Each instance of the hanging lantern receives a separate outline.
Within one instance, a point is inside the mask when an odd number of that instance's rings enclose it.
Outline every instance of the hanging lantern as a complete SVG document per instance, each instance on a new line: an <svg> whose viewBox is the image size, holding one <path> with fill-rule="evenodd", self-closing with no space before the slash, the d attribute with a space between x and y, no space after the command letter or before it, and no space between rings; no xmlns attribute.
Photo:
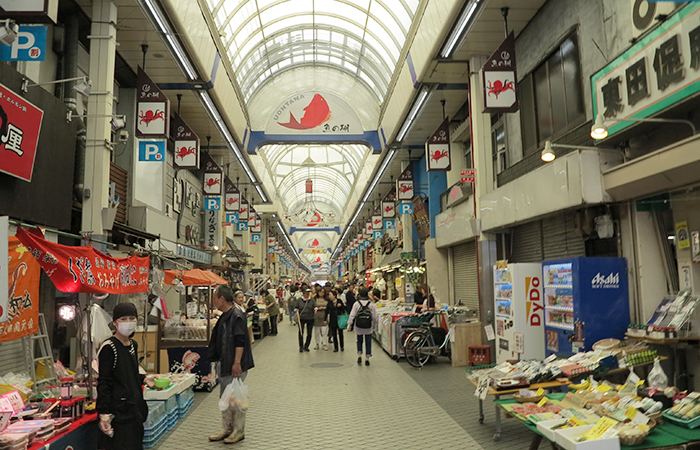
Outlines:
<svg viewBox="0 0 700 450"><path fill-rule="evenodd" d="M313 192L312 185L313 183L311 179L307 179L306 182L306 192L307 194L311 194Z"/></svg>

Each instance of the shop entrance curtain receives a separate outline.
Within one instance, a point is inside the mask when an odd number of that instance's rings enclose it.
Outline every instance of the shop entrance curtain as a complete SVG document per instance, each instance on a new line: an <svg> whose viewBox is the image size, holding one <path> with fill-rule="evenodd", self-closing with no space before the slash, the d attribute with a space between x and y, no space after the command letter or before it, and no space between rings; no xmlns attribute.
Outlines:
<svg viewBox="0 0 700 450"><path fill-rule="evenodd" d="M18 227L16 236L32 256L36 259L59 291L72 293L119 294L127 294L147 292L149 287L149 270L150 258L133 256L126 258L113 258L98 251L91 247L75 247L53 243L45 240L41 232L37 230L29 230Z"/></svg>

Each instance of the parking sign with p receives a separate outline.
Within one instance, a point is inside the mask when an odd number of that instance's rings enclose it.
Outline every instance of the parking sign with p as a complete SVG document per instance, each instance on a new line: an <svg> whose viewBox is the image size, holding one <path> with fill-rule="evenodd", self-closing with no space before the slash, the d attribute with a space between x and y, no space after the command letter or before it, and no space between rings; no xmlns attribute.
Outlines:
<svg viewBox="0 0 700 450"><path fill-rule="evenodd" d="M163 140L139 140L138 152L139 158L138 160L142 162L163 162L165 159L166 142Z"/></svg>

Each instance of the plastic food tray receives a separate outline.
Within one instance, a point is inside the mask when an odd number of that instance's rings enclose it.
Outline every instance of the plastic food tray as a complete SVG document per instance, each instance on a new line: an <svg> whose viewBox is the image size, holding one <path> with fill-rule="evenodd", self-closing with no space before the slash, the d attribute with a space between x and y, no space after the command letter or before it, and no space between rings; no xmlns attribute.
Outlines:
<svg viewBox="0 0 700 450"><path fill-rule="evenodd" d="M697 417L691 420L686 421L673 416L666 411L663 414L664 417L670 421L679 425L687 428L692 429L696 428L700 426L700 416Z"/></svg>

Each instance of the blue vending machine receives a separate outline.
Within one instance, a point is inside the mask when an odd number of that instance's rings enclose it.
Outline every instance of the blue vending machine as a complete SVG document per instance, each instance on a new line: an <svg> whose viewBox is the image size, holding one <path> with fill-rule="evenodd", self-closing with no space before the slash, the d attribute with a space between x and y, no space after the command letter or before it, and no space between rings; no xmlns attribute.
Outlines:
<svg viewBox="0 0 700 450"><path fill-rule="evenodd" d="M625 258L579 257L546 261L542 263L544 287L545 323L545 337L546 355L556 354L561 357L568 357L574 353L592 350L591 346L601 339L610 338L623 339L630 321L628 290L627 263Z"/></svg>

